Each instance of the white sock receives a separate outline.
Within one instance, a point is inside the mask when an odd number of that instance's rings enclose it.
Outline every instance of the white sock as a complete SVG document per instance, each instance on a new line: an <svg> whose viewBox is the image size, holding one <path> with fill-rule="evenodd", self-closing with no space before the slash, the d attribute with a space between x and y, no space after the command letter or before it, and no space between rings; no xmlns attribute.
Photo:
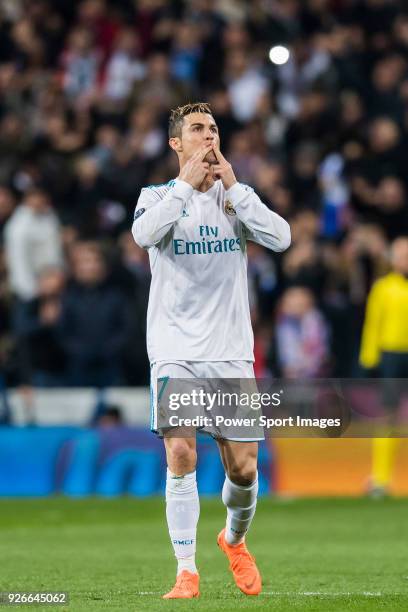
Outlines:
<svg viewBox="0 0 408 612"><path fill-rule="evenodd" d="M242 486L234 483L226 476L222 492L222 500L227 509L227 515L225 537L227 544L232 545L236 545L243 541L252 521L256 508L258 488L258 476L255 481L248 486Z"/></svg>
<svg viewBox="0 0 408 612"><path fill-rule="evenodd" d="M178 564L177 574L186 569L193 573L197 573L197 569L195 563L196 541L196 533L199 514L199 499L198 495L195 471L182 476L176 476L167 468L166 491L166 514L170 537Z"/></svg>

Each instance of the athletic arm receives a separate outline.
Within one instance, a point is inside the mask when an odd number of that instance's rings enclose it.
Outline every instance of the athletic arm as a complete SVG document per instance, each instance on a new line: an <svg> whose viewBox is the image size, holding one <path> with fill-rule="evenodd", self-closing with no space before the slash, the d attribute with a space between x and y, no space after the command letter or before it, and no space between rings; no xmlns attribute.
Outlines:
<svg viewBox="0 0 408 612"><path fill-rule="evenodd" d="M230 201L238 217L246 229L247 238L262 245L274 251L280 252L285 250L290 246L291 240L291 236L290 227L286 220L276 213L270 210L260 199L253 189L240 183L236 183L226 191L226 199Z"/></svg>
<svg viewBox="0 0 408 612"><path fill-rule="evenodd" d="M362 334L361 346L359 360L361 365L367 369L374 368L379 364L381 352L380 345L380 336L382 323L383 303L383 285L381 281L376 281L370 291L367 301L365 317Z"/></svg>
<svg viewBox="0 0 408 612"><path fill-rule="evenodd" d="M187 182L180 180L176 180L175 186L171 188L163 198L159 199L156 192L148 188L142 190L136 208L135 215L132 227L132 233L136 242L140 247L147 248L151 247L159 243L181 216L186 203L193 193L193 187Z"/></svg>
<svg viewBox="0 0 408 612"><path fill-rule="evenodd" d="M138 245L145 248L151 247L159 243L168 232L176 221L180 218L187 201L191 198L194 188L198 188L209 172L209 163L204 161L205 157L212 148L212 144L206 143L192 155L180 170L180 174L174 185L162 199L154 190L143 189L136 208L132 231L135 240Z"/></svg>
<svg viewBox="0 0 408 612"><path fill-rule="evenodd" d="M214 175L221 180L226 191L226 199L230 201L239 219L246 229L247 238L262 245L274 251L280 252L285 250L290 246L291 240L290 226L283 218L269 209L260 199L251 187L238 183L231 165L222 154L217 144L214 144L214 152L218 162L214 167Z"/></svg>

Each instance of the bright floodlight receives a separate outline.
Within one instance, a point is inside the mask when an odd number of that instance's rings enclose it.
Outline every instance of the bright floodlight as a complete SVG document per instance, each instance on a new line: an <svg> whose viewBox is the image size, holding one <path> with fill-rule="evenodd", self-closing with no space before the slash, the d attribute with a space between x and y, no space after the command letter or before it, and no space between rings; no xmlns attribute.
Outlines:
<svg viewBox="0 0 408 612"><path fill-rule="evenodd" d="M269 57L271 62L277 65L283 65L288 61L289 57L289 51L285 46L278 45L271 48L269 53Z"/></svg>

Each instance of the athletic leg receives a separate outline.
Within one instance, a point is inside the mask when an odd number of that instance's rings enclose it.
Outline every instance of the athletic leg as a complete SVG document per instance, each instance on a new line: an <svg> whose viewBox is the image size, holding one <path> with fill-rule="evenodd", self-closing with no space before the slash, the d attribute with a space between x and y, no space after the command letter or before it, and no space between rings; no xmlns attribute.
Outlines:
<svg viewBox="0 0 408 612"><path fill-rule="evenodd" d="M217 541L219 546L226 555L230 562L230 567L236 584L241 591L248 595L258 595L262 588L262 580L254 558L249 552L246 546L245 537L254 516L256 507L258 487L257 470L257 462L258 442L239 442L224 440L219 440L218 445L226 473L222 496L223 501L227 509L226 527L219 533Z"/></svg>
<svg viewBox="0 0 408 612"><path fill-rule="evenodd" d="M222 494L222 500L227 509L227 516L225 538L228 544L232 545L239 544L244 538L249 528L255 513L258 489L257 464L258 442L240 442L221 440L218 444L226 473Z"/></svg>
<svg viewBox="0 0 408 612"><path fill-rule="evenodd" d="M170 537L178 564L176 585L164 598L189 598L198 596L198 574L195 562L197 524L199 516L199 500L196 479L196 438L180 438L170 437L164 439L167 459L166 500L166 515Z"/></svg>

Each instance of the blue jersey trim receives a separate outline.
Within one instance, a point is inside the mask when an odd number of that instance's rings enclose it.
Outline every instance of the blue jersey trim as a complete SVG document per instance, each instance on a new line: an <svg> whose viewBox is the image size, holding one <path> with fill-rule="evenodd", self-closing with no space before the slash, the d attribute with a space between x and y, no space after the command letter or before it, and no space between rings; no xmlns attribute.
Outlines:
<svg viewBox="0 0 408 612"><path fill-rule="evenodd" d="M145 187L143 188L146 189L153 189L162 187L166 186L173 187L175 184L175 179L172 179L166 183L156 184L152 184Z"/></svg>

